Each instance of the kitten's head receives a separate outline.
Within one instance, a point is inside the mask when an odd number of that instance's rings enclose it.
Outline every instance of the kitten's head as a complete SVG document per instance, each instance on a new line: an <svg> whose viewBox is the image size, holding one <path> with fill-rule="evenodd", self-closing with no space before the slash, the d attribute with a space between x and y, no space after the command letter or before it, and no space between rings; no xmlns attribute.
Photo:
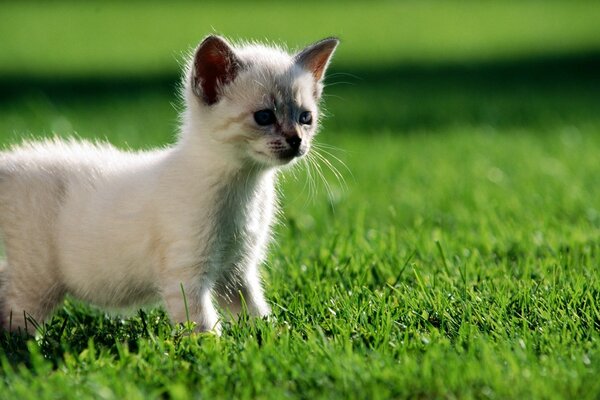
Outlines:
<svg viewBox="0 0 600 400"><path fill-rule="evenodd" d="M291 55L278 48L253 44L235 47L219 36L208 36L198 45L188 70L185 87L188 114L195 116L204 128L200 134L209 135L213 142L228 149L228 153L242 161L265 167L269 167L287 164L307 153L313 137L317 131L320 114L318 105L322 92L325 71L339 41L334 38L328 38L312 44L296 54Z"/></svg>

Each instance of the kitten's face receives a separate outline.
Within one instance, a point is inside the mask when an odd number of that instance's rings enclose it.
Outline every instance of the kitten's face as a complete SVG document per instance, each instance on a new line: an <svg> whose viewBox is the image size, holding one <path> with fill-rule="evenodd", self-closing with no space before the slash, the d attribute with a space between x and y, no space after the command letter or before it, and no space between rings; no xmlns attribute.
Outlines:
<svg viewBox="0 0 600 400"><path fill-rule="evenodd" d="M305 155L309 150L312 139L316 133L319 116L318 102L321 94L323 74L337 43L336 38L318 42L293 57L277 49L260 46L248 46L235 50L220 38L210 36L200 46L196 54L192 83L199 89L194 91L210 114L215 128L212 134L215 140L229 146L238 157L260 166L270 167L288 164ZM224 74L214 79L216 87L207 86L214 68L206 68L207 63L225 61L225 65L217 65ZM212 50L203 52L202 48L208 41L214 41Z"/></svg>

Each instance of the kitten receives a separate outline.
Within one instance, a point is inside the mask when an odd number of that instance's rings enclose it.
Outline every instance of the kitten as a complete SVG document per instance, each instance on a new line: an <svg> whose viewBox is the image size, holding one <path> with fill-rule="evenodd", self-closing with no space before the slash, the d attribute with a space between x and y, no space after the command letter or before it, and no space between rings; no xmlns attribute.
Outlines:
<svg viewBox="0 0 600 400"><path fill-rule="evenodd" d="M187 66L183 88L184 109L178 142L169 148L145 152L124 152L109 145L58 139L26 143L0 154L0 229L3 234L7 258L0 272L0 322L5 329L33 331L28 317L40 322L45 321L66 294L105 307L133 307L161 299L174 322L195 321L199 331L221 331L215 302L237 315L245 304L250 315L265 316L271 312L262 290L259 271L276 205L275 181L278 168L292 163L307 153L317 129L324 74L338 42L335 38L324 39L291 56L280 49L253 44L235 47L219 36L209 36L201 42Z"/></svg>

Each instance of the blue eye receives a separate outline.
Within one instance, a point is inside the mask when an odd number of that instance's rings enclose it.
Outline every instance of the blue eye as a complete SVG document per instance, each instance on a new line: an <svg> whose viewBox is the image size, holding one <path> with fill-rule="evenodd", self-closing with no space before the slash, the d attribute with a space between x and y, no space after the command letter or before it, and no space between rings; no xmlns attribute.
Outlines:
<svg viewBox="0 0 600 400"><path fill-rule="evenodd" d="M299 119L300 124L306 125L310 125L312 122L312 115L310 111L305 111L301 113Z"/></svg>
<svg viewBox="0 0 600 400"><path fill-rule="evenodd" d="M265 110L260 110L254 113L254 119L257 124L261 126L266 126L274 124L276 122L276 118L274 113L273 110L267 109L263 109Z"/></svg>

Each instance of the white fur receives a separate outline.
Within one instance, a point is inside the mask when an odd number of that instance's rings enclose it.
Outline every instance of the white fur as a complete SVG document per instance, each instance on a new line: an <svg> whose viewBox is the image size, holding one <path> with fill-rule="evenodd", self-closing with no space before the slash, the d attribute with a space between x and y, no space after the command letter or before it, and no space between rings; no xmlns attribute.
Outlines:
<svg viewBox="0 0 600 400"><path fill-rule="evenodd" d="M120 151L108 144L54 140L26 143L0 154L0 230L3 234L7 260L0 274L0 320L6 329L26 329L26 313L39 322L44 321L66 294L106 307L132 307L162 299L172 319L179 323L189 318L197 323L200 330L220 330L214 301L236 313L240 312L243 299L251 315L266 316L270 311L262 290L259 273L274 213L276 167L288 163L278 158L277 150L287 143L274 132L266 132L253 121L253 111L280 105L281 110L291 104L313 112L318 117L314 87L322 84L286 53L274 48L251 45L233 51L247 65L231 83L220 88L220 102L209 106L194 94L189 80L194 66L189 62L183 88L185 106L178 142L169 148L145 152ZM304 144L308 145L316 130L316 122L311 127L297 127ZM189 306L186 311L182 288Z"/></svg>

